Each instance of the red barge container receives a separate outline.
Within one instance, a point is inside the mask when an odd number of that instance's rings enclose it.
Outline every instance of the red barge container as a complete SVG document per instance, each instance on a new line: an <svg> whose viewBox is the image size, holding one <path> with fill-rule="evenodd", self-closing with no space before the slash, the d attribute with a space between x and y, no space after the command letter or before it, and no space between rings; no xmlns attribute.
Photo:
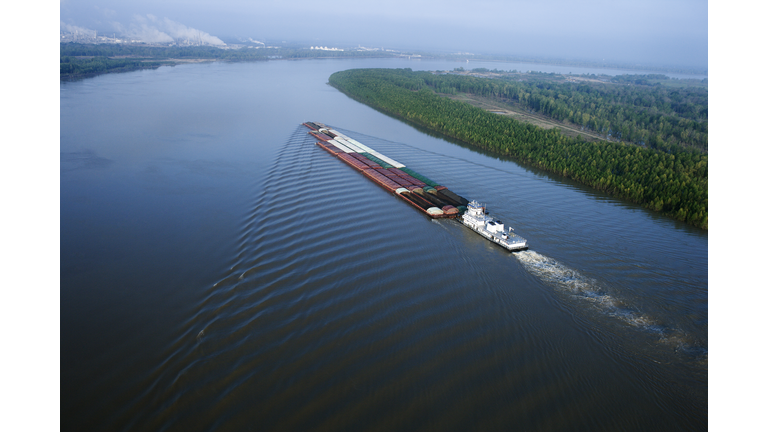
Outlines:
<svg viewBox="0 0 768 432"><path fill-rule="evenodd" d="M438 185L432 181L388 157L381 154L359 142L340 133L321 123L315 122L306 122L302 124L311 130L307 132L317 139L316 145L338 158L386 190L399 196L406 202L432 218L455 218L466 210L465 204L469 201L452 192L444 186Z"/></svg>

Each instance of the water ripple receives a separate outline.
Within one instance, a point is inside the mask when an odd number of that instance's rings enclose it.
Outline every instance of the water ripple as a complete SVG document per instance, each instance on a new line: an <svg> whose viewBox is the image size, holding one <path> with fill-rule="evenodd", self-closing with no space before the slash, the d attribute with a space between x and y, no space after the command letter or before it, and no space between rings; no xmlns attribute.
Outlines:
<svg viewBox="0 0 768 432"><path fill-rule="evenodd" d="M567 430L575 424L584 429L613 429L618 419L635 415L600 395L612 393L607 386L624 374L612 357L593 366L603 353L585 352L574 357L572 345L594 344L595 322L584 322L576 329L550 324L567 318L540 310L548 300L524 284L515 267L506 265L508 253L467 232L454 221L431 221L317 146L300 126L280 149L241 224L231 268L203 292L196 311L166 351L165 360L146 381L139 400L151 398L155 415L146 419L128 408L122 418L123 424L142 424L151 429L194 429L247 430L257 424L263 430L365 429L374 423L394 430L505 429L513 422L523 429ZM524 269L543 282L631 328L658 335L660 341L683 350L696 346L684 332L671 329L582 273L532 250L513 254ZM341 130L437 180L446 180L453 191L492 202L528 186L530 175L491 167ZM543 205L540 217L548 220L552 196L547 192L527 198ZM629 391L654 393L659 389L644 382L629 384ZM639 365L637 374L657 383L659 372ZM505 220L513 219L512 206L499 206ZM622 347L605 350L627 362ZM584 371L600 368L600 380ZM608 407L612 416L593 414ZM640 426L652 424L638 416Z"/></svg>

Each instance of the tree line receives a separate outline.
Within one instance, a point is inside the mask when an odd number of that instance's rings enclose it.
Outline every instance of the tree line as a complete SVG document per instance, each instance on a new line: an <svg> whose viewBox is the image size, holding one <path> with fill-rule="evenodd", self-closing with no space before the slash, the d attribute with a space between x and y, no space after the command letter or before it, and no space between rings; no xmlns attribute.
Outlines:
<svg viewBox="0 0 768 432"><path fill-rule="evenodd" d="M706 75L709 70L705 67L691 67L668 65L664 66L647 64L641 65L635 63L613 62L585 60L540 57L536 56L505 55L473 54L445 54L422 52L417 53L426 56L428 55L434 58L441 58L456 61L462 61L469 60L474 61L539 64L579 67L584 68L601 68L629 70L633 71L640 69L647 71L699 75Z"/></svg>
<svg viewBox="0 0 768 432"><path fill-rule="evenodd" d="M120 72L159 67L163 63L157 62L146 62L139 59L110 59L106 57L79 58L75 57L64 56L60 58L60 78L72 78L93 75L110 72Z"/></svg>
<svg viewBox="0 0 768 432"><path fill-rule="evenodd" d="M485 111L465 103L437 95L428 83L439 86L442 81L434 81L432 73L414 72L409 69L357 69L334 73L329 79L330 84L353 98L383 111L476 146L567 177L615 196L632 201L698 227L708 228L708 175L707 154L682 148L666 151L614 142L587 142L580 138L570 138L553 129L548 130Z"/></svg>
<svg viewBox="0 0 768 432"><path fill-rule="evenodd" d="M419 74L424 83L441 93L455 94L460 92L490 97L540 113L560 121L565 121L602 135L608 139L629 142L666 151L675 151L682 147L692 147L706 152L708 147L708 92L706 88L689 86L677 88L662 86L617 85L587 82L558 82L552 79L533 79L521 80L514 75L499 79L480 78L471 76L450 74L434 74L425 72ZM644 81L657 78L655 74L635 78ZM613 79L617 82L626 83L630 79L623 76Z"/></svg>

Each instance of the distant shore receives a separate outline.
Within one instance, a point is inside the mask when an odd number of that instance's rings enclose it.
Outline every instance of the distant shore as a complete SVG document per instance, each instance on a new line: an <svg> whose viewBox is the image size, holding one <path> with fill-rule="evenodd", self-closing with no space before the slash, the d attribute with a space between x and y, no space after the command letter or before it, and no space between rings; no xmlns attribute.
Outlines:
<svg viewBox="0 0 768 432"><path fill-rule="evenodd" d="M231 61L235 62L248 61L357 58L410 58L416 60L439 60L463 62L489 62L526 63L557 66L569 66L583 68L610 69L701 75L706 75L708 70L673 67L662 67L643 65L613 64L613 63L506 56L447 54L427 52L397 51L328 51L303 48L250 48L226 49L210 46L157 46L142 44L88 44L67 42L60 44L60 64L70 63L70 66L63 66L60 73L61 79L75 79L107 73L156 68L160 66L216 61ZM99 58L102 64L89 64L88 60L93 60ZM134 64L116 63L119 61L134 61Z"/></svg>

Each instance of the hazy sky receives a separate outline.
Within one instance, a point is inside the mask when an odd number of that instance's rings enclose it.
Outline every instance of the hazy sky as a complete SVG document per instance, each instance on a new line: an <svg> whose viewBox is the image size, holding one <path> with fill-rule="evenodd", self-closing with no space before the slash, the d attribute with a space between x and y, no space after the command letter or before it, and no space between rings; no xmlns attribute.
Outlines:
<svg viewBox="0 0 768 432"><path fill-rule="evenodd" d="M411 49L434 49L492 54L529 55L703 67L707 67L708 35L708 2L699 0L591 0L573 1L553 0L519 1L392 0L375 3L345 0L312 1L178 0L60 0L60 18L62 26L74 26L106 33L118 32L140 34L170 35L174 32L198 31L211 38L249 37L258 40L303 42L316 45L356 45Z"/></svg>

